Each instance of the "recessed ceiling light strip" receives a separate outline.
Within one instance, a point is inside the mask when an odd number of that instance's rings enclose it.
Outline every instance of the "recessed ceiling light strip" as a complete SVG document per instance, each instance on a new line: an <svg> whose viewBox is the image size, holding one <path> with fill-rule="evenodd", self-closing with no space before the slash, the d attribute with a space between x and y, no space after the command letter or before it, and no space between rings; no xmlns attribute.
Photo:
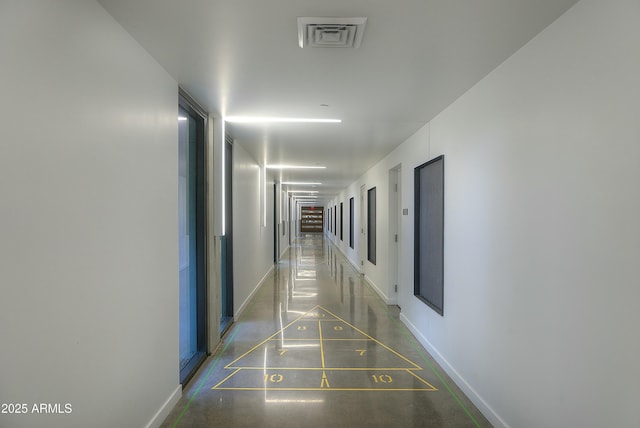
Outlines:
<svg viewBox="0 0 640 428"><path fill-rule="evenodd" d="M262 117L240 116L229 116L224 118L225 122L236 123L340 123L343 121L339 119L310 118L297 118L275 117Z"/></svg>
<svg viewBox="0 0 640 428"><path fill-rule="evenodd" d="M294 165L280 165L275 164L271 165L266 165L266 168L271 169L324 169L327 167L325 166L316 166Z"/></svg>
<svg viewBox="0 0 640 428"><path fill-rule="evenodd" d="M318 185L322 185L322 183L318 182L283 182L280 184L287 185L312 185L310 186Z"/></svg>

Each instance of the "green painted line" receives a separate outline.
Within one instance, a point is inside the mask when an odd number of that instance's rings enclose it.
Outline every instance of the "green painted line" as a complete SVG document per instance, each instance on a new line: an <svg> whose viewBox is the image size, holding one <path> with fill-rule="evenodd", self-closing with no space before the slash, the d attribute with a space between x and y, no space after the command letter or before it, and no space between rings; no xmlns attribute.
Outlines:
<svg viewBox="0 0 640 428"><path fill-rule="evenodd" d="M214 360L212 365L205 374L196 390L192 395L182 411L172 426L172 428L176 428L187 411L190 407L193 401L201 389L213 370L219 362L222 355L225 351L238 331L238 328L235 328L233 332L229 337L224 347L218 354Z"/></svg>
<svg viewBox="0 0 640 428"><path fill-rule="evenodd" d="M460 399L458 396L441 376L433 365L424 353L421 346L416 341L408 332L406 327L399 320L392 316L386 304L381 297L362 277L361 279L363 283L376 298L387 314L387 317L393 321L396 326L409 341L414 348L420 355L447 390L475 425L476 427L481 428L479 423ZM358 276L360 274L352 268L352 269Z"/></svg>
<svg viewBox="0 0 640 428"><path fill-rule="evenodd" d="M204 384L208 379L212 372L219 362L222 355L226 350L239 330L241 324L239 321L232 326L233 332L230 332L225 345L218 353L211 367L207 371L196 390L192 395L182 411L172 426L172 428L176 428L179 424ZM250 311L258 300L254 297L244 313L250 313Z"/></svg>
<svg viewBox="0 0 640 428"><path fill-rule="evenodd" d="M452 390L448 384L441 376L433 365L428 359L422 350L413 339L405 330L401 332L408 338L410 342L429 366L433 372L438 378L446 388L450 394L456 401L476 426L476 427L481 428L480 424L470 412L468 408L462 402L456 393Z"/></svg>
<svg viewBox="0 0 640 428"><path fill-rule="evenodd" d="M424 353L421 345L419 346L414 338L408 333L406 328L399 320L392 316L385 303L377 293L373 293L378 297L379 301L383 306L387 313L388 318L394 322L403 335L407 338L409 342L420 355L447 390L475 425L476 427L481 428L479 423L464 404L455 392L451 388L447 382L442 378L440 374Z"/></svg>
<svg viewBox="0 0 640 428"><path fill-rule="evenodd" d="M464 404L439 373L435 367L429 360L423 351L421 346L416 341L408 332L407 328L397 319L393 317L386 304L375 290L363 279L360 279L369 290L370 293L376 297L379 303L384 309L389 319L393 321L396 326L408 340L415 350L420 354L421 358L425 361L432 371L469 418L474 423L476 427L481 428L479 423ZM176 428L190 407L193 401L219 362L222 356L239 330L241 323L237 322L233 327L233 331L226 340L226 344L218 353L211 366L207 371L197 388L172 426L172 428ZM250 313L257 300L257 292L250 304L245 310L243 315ZM347 265L356 275L360 275L356 270L349 265ZM345 258L341 254L340 258ZM279 269L278 265L275 269Z"/></svg>

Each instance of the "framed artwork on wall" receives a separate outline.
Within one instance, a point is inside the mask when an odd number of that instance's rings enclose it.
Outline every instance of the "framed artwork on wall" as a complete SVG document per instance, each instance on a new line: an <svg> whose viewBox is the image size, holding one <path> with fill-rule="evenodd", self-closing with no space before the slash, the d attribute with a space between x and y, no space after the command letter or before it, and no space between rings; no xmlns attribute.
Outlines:
<svg viewBox="0 0 640 428"><path fill-rule="evenodd" d="M367 191L367 255L368 259L372 264L376 265L376 188L374 187Z"/></svg>
<svg viewBox="0 0 640 428"><path fill-rule="evenodd" d="M349 244L350 248L354 249L354 197L351 197L349 201L349 219L350 217L349 226Z"/></svg>
<svg viewBox="0 0 640 428"><path fill-rule="evenodd" d="M414 295L438 313L444 316L444 174L444 155L441 155L415 168L414 176L415 180L415 217L414 240Z"/></svg>
<svg viewBox="0 0 640 428"><path fill-rule="evenodd" d="M344 218L343 215L343 202L340 202L340 240L343 240Z"/></svg>

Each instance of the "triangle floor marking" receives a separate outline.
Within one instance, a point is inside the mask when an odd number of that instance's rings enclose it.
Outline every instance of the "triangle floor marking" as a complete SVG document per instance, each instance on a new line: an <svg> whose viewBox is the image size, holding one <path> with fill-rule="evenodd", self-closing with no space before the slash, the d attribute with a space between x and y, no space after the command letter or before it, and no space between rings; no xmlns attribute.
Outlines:
<svg viewBox="0 0 640 428"><path fill-rule="evenodd" d="M335 390L438 391L435 387L413 372L423 370L417 364L320 305L316 305L229 363L224 368L234 371L215 385L212 389L255 390ZM347 367L337 365L345 358L353 364ZM336 367L331 365L332 354L336 356ZM370 357L377 366L369 367ZM302 378L298 377L303 373L310 373ZM350 387L354 381L357 387ZM243 360L247 365L239 364ZM346 373L337 377L338 373Z"/></svg>

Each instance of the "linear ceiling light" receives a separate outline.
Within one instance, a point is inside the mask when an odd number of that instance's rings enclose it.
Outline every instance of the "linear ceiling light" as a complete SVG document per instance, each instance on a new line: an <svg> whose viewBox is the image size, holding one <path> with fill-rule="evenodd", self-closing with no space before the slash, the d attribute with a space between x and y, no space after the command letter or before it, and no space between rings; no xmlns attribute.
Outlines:
<svg viewBox="0 0 640 428"><path fill-rule="evenodd" d="M319 193L319 191L312 191L298 190L292 191L294 190L289 190L288 193L306 193L304 194L313 193Z"/></svg>
<svg viewBox="0 0 640 428"><path fill-rule="evenodd" d="M304 118L297 118L275 117L261 117L239 116L230 116L223 119L227 122L236 123L340 123L343 121L339 119Z"/></svg>
<svg viewBox="0 0 640 428"><path fill-rule="evenodd" d="M325 166L315 166L293 165L281 165L276 164L272 165L266 165L266 168L273 169L324 169L327 167Z"/></svg>
<svg viewBox="0 0 640 428"><path fill-rule="evenodd" d="M280 184L287 185L313 185L311 186L318 185L322 185L322 183L318 182L283 182Z"/></svg>

